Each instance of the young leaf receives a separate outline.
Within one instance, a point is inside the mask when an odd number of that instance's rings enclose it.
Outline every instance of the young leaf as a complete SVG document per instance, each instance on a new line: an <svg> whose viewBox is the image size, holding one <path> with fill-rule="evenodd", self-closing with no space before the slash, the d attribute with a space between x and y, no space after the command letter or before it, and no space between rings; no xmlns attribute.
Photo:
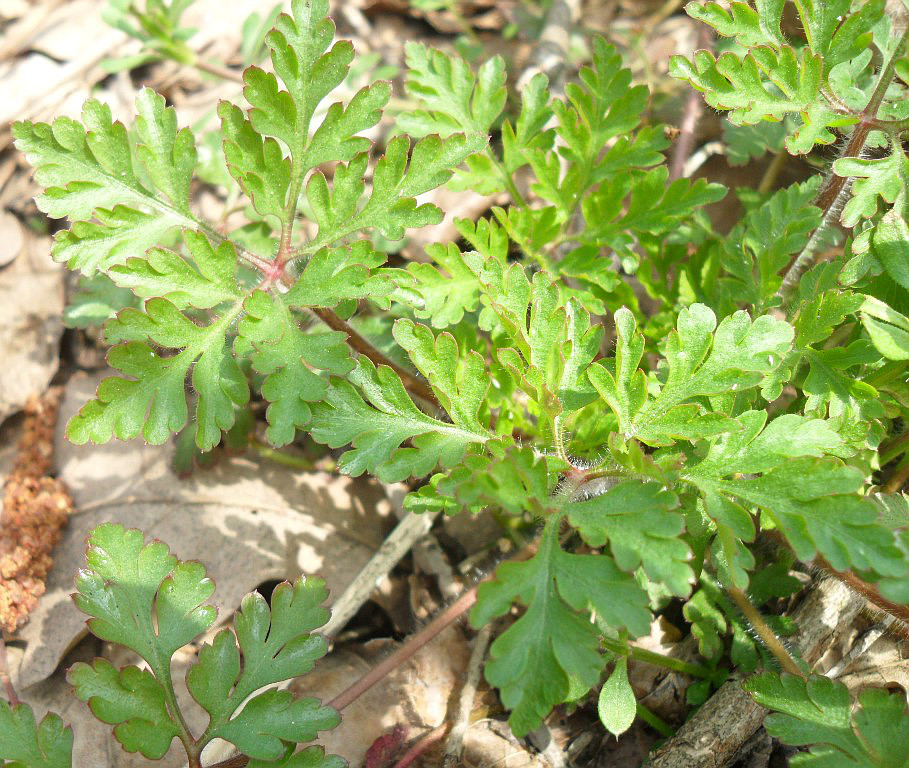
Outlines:
<svg viewBox="0 0 909 768"><path fill-rule="evenodd" d="M334 728L340 721L338 713L313 698L294 699L289 692L270 689L246 701L247 697L263 687L306 674L327 651L325 638L311 632L328 621L328 612L322 605L327 596L323 580L300 578L292 585L285 581L274 590L270 610L263 597L256 592L246 596L234 621L234 633L226 629L219 632L211 644L203 646L197 663L187 674L188 687L196 701L209 713L211 719L204 738L221 738L231 742L246 755L263 760L276 760L284 754L286 742L303 742L313 740L319 731Z"/></svg>
<svg viewBox="0 0 909 768"><path fill-rule="evenodd" d="M353 447L340 458L339 467L346 474L357 477L366 470L388 482L399 481L411 476L426 476L438 465L449 467L456 465L472 445L481 445L492 439L493 435L484 429L475 431L475 418L471 418L467 424L447 423L426 415L415 406L396 373L386 366L375 367L367 358L361 356L357 367L349 375L347 380L333 380L324 402L313 407L314 416L311 432L313 438L334 448L349 444ZM404 448L400 445L410 439L413 447ZM449 396L456 399L459 393L451 392Z"/></svg>
<svg viewBox="0 0 909 768"><path fill-rule="evenodd" d="M640 565L651 581L663 584L675 595L688 596L695 578L688 561L692 558L691 550L680 537L684 529L684 521L681 515L671 511L679 504L676 496L652 482L630 481L619 484L602 494L587 500L571 502L564 507L569 521L592 547L602 547L608 542L615 561L623 570L632 571Z"/></svg>
<svg viewBox="0 0 909 768"><path fill-rule="evenodd" d="M853 712L849 692L845 686L820 676L813 676L807 679L773 673L766 673L748 680L742 685L762 705L774 711L766 720L767 732L790 746L812 746L811 751L796 758L798 765L807 768L833 767L838 768L896 768L909 762L909 714L904 693L889 693L884 689L866 688L858 697L859 707Z"/></svg>
<svg viewBox="0 0 909 768"><path fill-rule="evenodd" d="M331 331L316 333L303 331L287 304L289 296L272 296L258 289L244 303L246 315L238 325L239 337L237 344L248 344L251 349L249 356L256 371L266 376L261 386L262 395L270 403L266 415L268 425L267 436L272 445L281 446L292 442L297 429L308 427L312 416L310 404L325 399L329 381L311 370L311 366L342 377L354 367L343 331Z"/></svg>
<svg viewBox="0 0 909 768"><path fill-rule="evenodd" d="M523 616L493 642L486 668L487 681L499 688L503 703L512 711L508 722L516 736L522 736L536 727L554 706L564 701L570 694L588 690L597 683L604 661L598 652L597 629L588 619L591 610L596 611L599 620L616 629L625 627L635 636L646 633L650 622L646 596L631 576L619 570L610 557L603 555L575 555L563 551L558 542L558 513L550 517L542 536L537 554L530 561L504 564L498 568L496 581L481 583L478 592L478 601L471 613L471 623L478 627L509 611L513 602L520 600L528 607Z"/></svg>
<svg viewBox="0 0 909 768"><path fill-rule="evenodd" d="M636 698L628 680L627 669L627 660L624 656L616 660L614 669L600 690L598 701L598 713L601 721L608 731L617 737L629 729L633 723L636 716Z"/></svg>
<svg viewBox="0 0 909 768"><path fill-rule="evenodd" d="M174 652L190 642L214 623L218 611L205 602L214 591L214 584L206 577L203 565L192 561L178 562L164 543L156 540L146 544L141 531L125 528L119 524L105 523L94 529L89 539L86 555L87 565L77 576L75 601L79 609L91 616L87 624L92 633L103 640L120 644L138 653L148 664L158 680L169 679L169 661Z"/></svg>
<svg viewBox="0 0 909 768"><path fill-rule="evenodd" d="M700 397L740 391L760 384L764 376L777 367L790 347L795 332L788 323L765 314L751 321L746 313L739 311L717 324L715 314L705 305L695 304L679 313L677 329L669 334L666 344L668 376L655 398L648 395L644 374L636 368L643 355L643 341L631 312L624 308L615 313L617 339L615 375L602 364L593 364L587 376L618 418L621 432L628 438L635 438L652 445L666 445L678 438L696 438L719 434L734 427L724 414L706 412L701 404L687 401Z"/></svg>
<svg viewBox="0 0 909 768"><path fill-rule="evenodd" d="M131 143L125 125L112 119L110 108L93 99L84 103L81 123L61 116L51 124L25 122L15 123L13 130L16 145L35 169L35 180L46 189L37 199L39 208L53 218L69 217L72 227L57 234L52 250L53 258L88 275L144 254L146 249L161 242L175 226L195 229L198 225L189 208L189 184L196 162L195 144L189 129L177 130L174 109L164 107L164 98L145 88L136 99L138 147ZM153 187L147 188L134 171L134 162L141 162Z"/></svg>
<svg viewBox="0 0 909 768"><path fill-rule="evenodd" d="M457 132L488 134L505 106L507 94L505 86L505 62L499 55L484 62L475 76L466 62L460 57L450 55L415 42L406 42L405 54L408 71L406 87L409 94L421 102L422 109L401 115L398 122L403 130L414 135L437 133L444 136Z"/></svg>
<svg viewBox="0 0 909 768"><path fill-rule="evenodd" d="M111 366L130 378L110 377L100 383L96 398L81 408L67 426L67 436L78 445L89 441L103 443L114 437L126 440L142 434L148 443L161 444L172 434L179 432L187 422L188 412L184 383L192 368L191 381L199 396L195 410L196 444L205 452L219 443L223 430L231 427L235 417L235 406L245 404L250 397L246 378L227 346L226 336L242 309L241 299L207 326L198 326L166 298L154 298L146 302L143 310L125 309L104 327L108 342L123 342L111 350L107 359ZM172 357L157 355L148 342L177 351Z"/></svg>
<svg viewBox="0 0 909 768"><path fill-rule="evenodd" d="M13 708L8 702L0 700L0 757L9 768L71 768L73 737L71 728L65 727L59 716L50 712L37 724L32 710L27 704L21 703Z"/></svg>
<svg viewBox="0 0 909 768"><path fill-rule="evenodd" d="M128 753L140 752L147 759L158 760L166 754L172 741L182 733L167 708L164 689L151 672L130 665L119 671L106 659L97 659L90 665L78 661L68 670L67 679L74 688L76 696L89 704L93 715L103 722L115 725L114 736Z"/></svg>

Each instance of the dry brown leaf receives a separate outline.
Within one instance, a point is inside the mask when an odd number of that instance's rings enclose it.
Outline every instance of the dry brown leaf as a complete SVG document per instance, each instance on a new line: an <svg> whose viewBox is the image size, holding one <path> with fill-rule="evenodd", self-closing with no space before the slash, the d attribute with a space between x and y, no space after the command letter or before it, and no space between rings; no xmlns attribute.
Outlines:
<svg viewBox="0 0 909 768"><path fill-rule="evenodd" d="M60 477L71 491L77 507L55 557L46 592L19 636L26 645L17 683L21 689L49 677L68 649L84 632L84 617L70 601L74 576L83 561L85 542L90 530L102 522L119 522L165 541L179 558L201 560L217 585L213 600L221 606L221 619L227 619L244 595L266 580L294 578L302 572L324 576L332 595L339 595L382 542L390 509L381 488L374 483L317 472L297 472L273 463L242 458L225 459L210 470L198 471L183 481L171 469L172 448L143 445L140 441L110 443L104 446L72 446L59 435L69 415L94 394L98 379L81 374L69 382L62 406L56 453Z"/></svg>
<svg viewBox="0 0 909 768"><path fill-rule="evenodd" d="M3 362L0 372L0 422L23 407L28 399L45 391L59 364L59 343L62 332L63 280L61 267L51 261L49 254L49 238L37 238L29 233L32 248L28 248L8 266L0 271L0 358Z"/></svg>
<svg viewBox="0 0 909 768"><path fill-rule="evenodd" d="M413 736L443 723L447 715L450 696L458 696L468 663L469 649L460 627L451 627L425 646L409 661L402 665L347 707L342 714L342 724L336 729L322 735L319 741L329 753L337 754L347 759L351 768L359 768L363 763L367 751L373 742L396 725L406 726L409 735ZM296 694L316 696L326 700L339 693L356 680L396 647L397 643L376 640L360 645L337 649L319 663L311 673L292 684L291 688Z"/></svg>

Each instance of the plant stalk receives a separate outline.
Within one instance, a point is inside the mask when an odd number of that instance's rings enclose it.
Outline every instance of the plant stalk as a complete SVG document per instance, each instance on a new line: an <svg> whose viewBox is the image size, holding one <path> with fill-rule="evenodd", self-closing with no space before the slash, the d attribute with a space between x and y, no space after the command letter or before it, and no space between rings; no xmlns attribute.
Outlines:
<svg viewBox="0 0 909 768"><path fill-rule="evenodd" d="M376 366L383 365L390 367L401 379L403 384L410 392L436 408L442 407L435 394L427 383L393 361L352 328L350 324L339 317L334 311L323 308L312 308L311 311L321 320L333 330L341 331L348 335L348 342L354 350L370 359Z"/></svg>
<svg viewBox="0 0 909 768"><path fill-rule="evenodd" d="M769 651L777 660L784 671L804 678L804 673L770 627L764 620L759 611L744 592L739 587L729 587L728 592Z"/></svg>

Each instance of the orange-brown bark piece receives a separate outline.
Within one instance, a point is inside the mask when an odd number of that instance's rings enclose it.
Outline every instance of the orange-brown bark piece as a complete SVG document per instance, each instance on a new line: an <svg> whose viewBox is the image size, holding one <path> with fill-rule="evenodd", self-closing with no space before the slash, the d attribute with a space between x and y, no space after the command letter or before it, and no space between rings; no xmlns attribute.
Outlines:
<svg viewBox="0 0 909 768"><path fill-rule="evenodd" d="M61 529L73 507L73 502L62 481L50 475L52 459L54 431L60 396L58 390L29 401L25 408L24 429L13 468L4 486L3 509L0 519L0 629L10 633L23 624L45 589L45 581L52 564L52 551L61 538Z"/></svg>

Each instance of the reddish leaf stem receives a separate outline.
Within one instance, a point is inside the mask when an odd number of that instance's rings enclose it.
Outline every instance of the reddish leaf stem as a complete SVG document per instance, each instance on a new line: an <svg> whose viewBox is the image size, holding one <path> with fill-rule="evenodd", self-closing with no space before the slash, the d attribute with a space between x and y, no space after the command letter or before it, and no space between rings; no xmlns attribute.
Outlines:
<svg viewBox="0 0 909 768"><path fill-rule="evenodd" d="M332 310L321 308L312 308L312 312L321 320L332 329L344 332L348 337L348 342L354 350L370 359L376 365L384 365L393 369L401 379L403 384L410 392L436 408L441 408L441 404L428 384L393 361L362 336Z"/></svg>

